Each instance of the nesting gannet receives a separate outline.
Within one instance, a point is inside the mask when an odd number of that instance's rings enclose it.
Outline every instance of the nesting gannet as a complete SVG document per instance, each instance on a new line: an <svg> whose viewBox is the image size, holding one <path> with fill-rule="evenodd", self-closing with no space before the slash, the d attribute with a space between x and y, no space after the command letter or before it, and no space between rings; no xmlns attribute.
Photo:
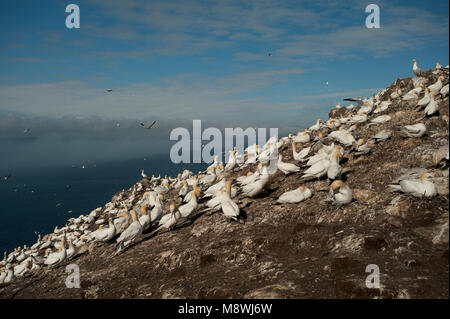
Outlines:
<svg viewBox="0 0 450 319"><path fill-rule="evenodd" d="M123 210L120 214L120 216L113 221L114 225L118 234L122 232L128 227L129 219L129 215L127 211L128 210Z"/></svg>
<svg viewBox="0 0 450 319"><path fill-rule="evenodd" d="M279 170L280 170L286 175L299 171L301 169L296 165L291 163L283 162L282 159L283 158L281 154L279 154L278 159L277 166Z"/></svg>
<svg viewBox="0 0 450 319"><path fill-rule="evenodd" d="M122 250L135 242L139 237L142 233L143 229L137 217L136 211L132 210L131 209L130 213L132 220L132 222L125 231L122 232L119 238L116 239L116 241L119 245L120 250Z"/></svg>
<svg viewBox="0 0 450 319"><path fill-rule="evenodd" d="M0 268L0 284L3 284L6 277L6 270L5 270L2 268Z"/></svg>
<svg viewBox="0 0 450 319"><path fill-rule="evenodd" d="M298 188L294 190L283 193L278 199L277 202L282 203L299 203L311 197L312 193L310 189L303 185Z"/></svg>
<svg viewBox="0 0 450 319"><path fill-rule="evenodd" d="M426 107L425 108L424 112L426 116L431 116L438 112L439 108L438 104L434 97L438 93L436 92L432 92L428 95L430 96L430 101Z"/></svg>
<svg viewBox="0 0 450 319"><path fill-rule="evenodd" d="M390 98L393 99L399 98L402 94L402 92L398 87L394 92L390 94Z"/></svg>
<svg viewBox="0 0 450 319"><path fill-rule="evenodd" d="M198 189L194 189L194 190L191 194L191 198L189 202L179 207L178 210L180 212L181 216L185 218L189 216L196 208L197 210L198 204L197 199L200 195L200 191Z"/></svg>
<svg viewBox="0 0 450 319"><path fill-rule="evenodd" d="M263 174L260 178L252 183L245 185L242 189L243 194L248 197L254 197L260 194L265 188L269 183L269 176Z"/></svg>
<svg viewBox="0 0 450 319"><path fill-rule="evenodd" d="M177 222L181 216L179 212L180 211L175 211L175 203L171 203L169 207L170 211L170 213L163 216L160 221L159 224L160 225L156 231L157 231L162 228L164 228L170 230Z"/></svg>
<svg viewBox="0 0 450 319"><path fill-rule="evenodd" d="M437 193L437 188L432 181L433 176L429 173L422 174L420 179L406 180L401 180L398 185L388 185L395 191L400 191L407 194L410 194L416 197L434 197Z"/></svg>
<svg viewBox="0 0 450 319"><path fill-rule="evenodd" d="M380 124L385 123L391 120L391 116L387 115L383 115L379 116L375 118L371 119L371 121L370 122L374 124Z"/></svg>
<svg viewBox="0 0 450 319"><path fill-rule="evenodd" d="M371 149L368 143L365 143L364 139L359 139L357 142L356 146L355 155L363 155L368 154L371 150Z"/></svg>
<svg viewBox="0 0 450 319"><path fill-rule="evenodd" d="M16 278L14 273L13 266L12 268L11 264L7 264L5 269L6 275L3 281L3 283L7 283L11 282Z"/></svg>
<svg viewBox="0 0 450 319"><path fill-rule="evenodd" d="M322 121L322 119L318 118L316 122L316 124L315 124L310 127L309 126L309 130L314 131L316 131L320 129Z"/></svg>
<svg viewBox="0 0 450 319"><path fill-rule="evenodd" d="M392 101L390 97L389 97L387 101L382 101L377 107L374 111L375 112L372 112L376 114L384 111L387 110L392 103Z"/></svg>
<svg viewBox="0 0 450 319"><path fill-rule="evenodd" d="M221 208L225 216L235 220L237 220L239 217L240 210L238 206L231 198L231 192L232 182L227 180L225 188L225 192L220 196L221 205Z"/></svg>
<svg viewBox="0 0 450 319"><path fill-rule="evenodd" d="M44 264L51 266L60 263L64 260L65 260L67 256L66 252L65 243L64 237L60 242L60 246L57 252L56 252L49 254L47 258L45 259Z"/></svg>
<svg viewBox="0 0 450 319"><path fill-rule="evenodd" d="M414 59L412 60L413 64L413 72L416 76L420 76L421 74L421 69L417 66L417 62L416 59Z"/></svg>
<svg viewBox="0 0 450 319"><path fill-rule="evenodd" d="M144 231L148 229L150 225L150 216L148 212L148 206L144 205L140 207L141 212L141 216L139 218L139 222L142 226L143 230Z"/></svg>
<svg viewBox="0 0 450 319"><path fill-rule="evenodd" d="M97 231L95 235L95 239L98 241L105 242L109 242L116 234L116 229L114 224L111 218L108 221L108 223L109 227L100 231Z"/></svg>
<svg viewBox="0 0 450 319"><path fill-rule="evenodd" d="M298 132L296 136L293 139L294 142L299 143L306 143L310 142L310 135L306 132Z"/></svg>
<svg viewBox="0 0 450 319"><path fill-rule="evenodd" d="M319 160L306 170L304 171L303 178L312 177L320 178L326 174L330 165L330 161L326 158L323 158Z"/></svg>
<svg viewBox="0 0 450 319"><path fill-rule="evenodd" d="M302 149L301 151L297 152L296 149L296 143L294 142L292 142L292 148L293 156L294 160L299 161L304 161L307 156L308 155L311 148L312 147L307 147Z"/></svg>
<svg viewBox="0 0 450 319"><path fill-rule="evenodd" d="M351 202L352 200L353 194L351 189L344 182L340 180L336 180L331 184L328 201L329 200L334 204L339 206L347 204Z"/></svg>
<svg viewBox="0 0 450 319"><path fill-rule="evenodd" d="M210 174L205 175L200 178L199 180L199 184L202 185L209 187L210 186L216 181L217 177L216 172L216 168L214 167L210 169Z"/></svg>
<svg viewBox="0 0 450 319"><path fill-rule="evenodd" d="M189 190L189 188L186 180L182 180L182 183L183 185L179 191L178 195L182 197L185 197Z"/></svg>
<svg viewBox="0 0 450 319"><path fill-rule="evenodd" d="M391 133L387 131L383 130L379 132L376 135L370 139L375 140L375 142L381 142L385 141L391 137Z"/></svg>
<svg viewBox="0 0 450 319"><path fill-rule="evenodd" d="M442 81L446 78L443 76L439 76L438 80L433 84L429 86L428 85L428 89L431 91L429 92L440 92L443 86L443 85Z"/></svg>
<svg viewBox="0 0 450 319"><path fill-rule="evenodd" d="M334 139L338 141L340 143L346 146L349 146L356 142L356 141L352 135L342 127L339 130L331 132L328 136L328 138Z"/></svg>
<svg viewBox="0 0 450 319"><path fill-rule="evenodd" d="M418 98L418 93L415 91L411 91L413 92L410 92L402 96L402 100L404 101L408 101L417 100Z"/></svg>
<svg viewBox="0 0 450 319"><path fill-rule="evenodd" d="M426 132L427 128L426 127L423 123L416 123L418 124L410 125L400 126L400 132L403 136L408 137L414 137L418 138L423 136Z"/></svg>
<svg viewBox="0 0 450 319"><path fill-rule="evenodd" d="M159 194L164 194L168 192L170 187L169 183L164 183L162 186L160 185L154 188L154 191Z"/></svg>

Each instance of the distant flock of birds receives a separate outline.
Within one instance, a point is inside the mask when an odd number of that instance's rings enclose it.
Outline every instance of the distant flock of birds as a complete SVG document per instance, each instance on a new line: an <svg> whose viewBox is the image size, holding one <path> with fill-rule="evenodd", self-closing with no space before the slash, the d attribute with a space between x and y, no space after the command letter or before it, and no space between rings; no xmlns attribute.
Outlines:
<svg viewBox="0 0 450 319"><path fill-rule="evenodd" d="M303 170L301 180L306 181L324 178L331 182L326 201L338 207L352 203L354 193L341 177L349 172L339 164L344 155L363 156L369 154L374 144L384 142L392 136L390 132L382 130L367 141L355 138L352 133L360 124L375 125L391 121L390 115L377 115L393 106L394 101L417 101L417 111L424 109L424 116L434 116L438 111L438 100L448 98L449 84L443 85L443 81L448 78L448 66L444 68L437 63L435 72L439 74L437 82L425 87L426 80L413 59L414 89L407 92L398 89L386 100L381 99L387 89L368 99L345 99L358 103L347 107L350 111L347 117L331 118L325 122L318 118L315 124L301 132L280 138L273 136L263 146L251 145L241 155L235 148L229 152L229 157L225 166L216 155L214 161L205 171L198 174L185 170L176 177L150 177L142 170L141 175L145 182L140 182L133 186L129 196L124 198L125 192L118 193L104 208L98 208L89 214L69 219L68 224L43 237L39 233L37 242L32 246L17 247L0 261L0 283L6 283L44 266L53 267L77 255L92 242L108 243L116 239L116 255L122 253L141 238L143 233L156 234L162 230L171 231L183 220L188 221L194 212L220 212L231 221L240 221L241 212L236 200L237 196L252 198L264 195L274 173L269 167L270 160L276 157L276 169L287 175ZM388 185L392 190L418 197L432 198L437 195L437 188L430 173L423 173L420 179L401 180L398 185ZM305 184L284 193L277 199L278 203L298 204L312 197L312 191ZM398 127L400 132L406 138L422 138L428 129L422 122ZM175 191L183 203L177 207L175 201L169 203L169 210L166 214L163 208L164 196L171 191ZM288 144L292 145L293 163L283 161L283 157L279 151ZM231 173L238 173L247 167L255 169L234 179L230 178ZM199 199L207 199L204 209L199 211ZM93 225L99 225L98 229L91 231ZM445 158L448 164L448 150ZM423 91L425 96L418 99ZM303 148L297 151L299 144ZM325 137L324 131L330 132ZM341 108L340 103L335 108ZM143 196L138 200L143 191Z"/></svg>

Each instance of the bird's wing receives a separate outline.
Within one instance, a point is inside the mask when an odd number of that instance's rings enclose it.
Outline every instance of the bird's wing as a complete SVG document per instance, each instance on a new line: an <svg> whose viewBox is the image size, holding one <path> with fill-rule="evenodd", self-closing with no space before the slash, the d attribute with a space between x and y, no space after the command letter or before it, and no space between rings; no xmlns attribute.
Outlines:
<svg viewBox="0 0 450 319"><path fill-rule="evenodd" d="M151 124L145 128L150 129L154 126L155 123L156 125L156 120L151 123L153 124Z"/></svg>
<svg viewBox="0 0 450 319"><path fill-rule="evenodd" d="M357 103L357 107L362 106L364 103L361 99L347 98L345 99L344 100L344 101L348 101L355 102Z"/></svg>

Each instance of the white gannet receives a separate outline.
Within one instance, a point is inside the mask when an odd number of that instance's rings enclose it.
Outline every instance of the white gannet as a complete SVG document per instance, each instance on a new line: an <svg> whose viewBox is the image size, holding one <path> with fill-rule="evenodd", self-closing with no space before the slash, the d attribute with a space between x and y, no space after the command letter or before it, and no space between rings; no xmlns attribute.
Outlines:
<svg viewBox="0 0 450 319"><path fill-rule="evenodd" d="M355 155L363 155L368 154L371 150L369 143L367 143L366 144L364 139L359 139L357 142L356 146Z"/></svg>
<svg viewBox="0 0 450 319"><path fill-rule="evenodd" d="M299 203L311 197L312 193L310 189L303 185L294 190L283 193L278 199L277 202L282 203Z"/></svg>
<svg viewBox="0 0 450 319"><path fill-rule="evenodd" d="M434 197L437 193L437 188L435 184L431 181L433 177L430 173L423 173L420 179L405 180L401 180L397 186L392 184L388 186L394 189L392 191L400 191L407 194L410 194L416 197Z"/></svg>
<svg viewBox="0 0 450 319"><path fill-rule="evenodd" d="M418 98L419 97L417 92L415 91L411 91L413 92L408 92L408 93L402 96L402 100L404 101L408 101L417 100Z"/></svg>
<svg viewBox="0 0 450 319"><path fill-rule="evenodd" d="M328 138L334 139L338 141L340 143L346 146L354 145L352 144L356 142L356 141L352 135L352 134L345 130L344 127L340 127L339 130L331 132L328 136Z"/></svg>
<svg viewBox="0 0 450 319"><path fill-rule="evenodd" d="M129 221L129 215L127 210L123 210L120 214L118 218L114 219L114 225L118 234L122 232L128 227Z"/></svg>
<svg viewBox="0 0 450 319"><path fill-rule="evenodd" d="M210 169L210 174L203 175L203 176L199 178L199 184L202 185L209 187L210 186L216 181L217 177L216 172L216 168L214 167Z"/></svg>
<svg viewBox="0 0 450 319"><path fill-rule="evenodd" d="M221 195L220 200L221 198L221 208L225 216L235 220L237 220L239 217L240 210L238 206L231 198L231 190L232 182L227 180L225 188L225 192Z"/></svg>
<svg viewBox="0 0 450 319"><path fill-rule="evenodd" d="M76 249L71 239L68 239L67 241L68 245L68 249L66 250L67 258L70 258L74 256L76 252Z"/></svg>
<svg viewBox="0 0 450 319"><path fill-rule="evenodd" d="M116 241L119 245L119 247L121 250L136 242L136 241L142 233L143 229L137 217L136 211L132 210L131 209L130 213L132 220L132 222L125 231L122 232L120 236L116 240Z"/></svg>
<svg viewBox="0 0 450 319"><path fill-rule="evenodd" d="M170 230L171 230L174 225L175 227L175 225L181 216L179 212L180 211L175 211L175 203L171 203L169 207L170 211L171 212L163 216L160 221L159 224L160 225L157 230L164 228Z"/></svg>
<svg viewBox="0 0 450 319"><path fill-rule="evenodd" d="M283 155L279 154L278 159L277 166L279 170L280 170L286 175L299 171L300 169L301 168L296 165L291 163L283 162L282 160L282 156Z"/></svg>
<svg viewBox="0 0 450 319"><path fill-rule="evenodd" d="M425 125L422 123L416 123L418 124L410 125L400 126L400 132L403 136L408 137L418 137L416 138L422 137L425 133L427 129Z"/></svg>
<svg viewBox="0 0 450 319"><path fill-rule="evenodd" d="M191 194L191 198L189 202L179 207L178 210L180 213L182 215L180 216L185 218L189 216L198 206L197 198L200 196L200 192L196 187L193 192Z"/></svg>
<svg viewBox="0 0 450 319"><path fill-rule="evenodd" d="M8 283L12 281L16 278L14 273L13 266L12 268L11 264L7 264L5 269L6 273L6 275L3 281L3 283Z"/></svg>
<svg viewBox="0 0 450 319"><path fill-rule="evenodd" d="M367 116L365 112L360 112L362 113L352 116L351 119L348 121L353 124L354 123L363 123L367 121Z"/></svg>
<svg viewBox="0 0 450 319"><path fill-rule="evenodd" d="M163 209L162 205L163 195L161 194L159 194L156 198L154 207L150 213L149 218L150 216L149 220L150 224L160 220L163 214Z"/></svg>
<svg viewBox="0 0 450 319"><path fill-rule="evenodd" d="M96 241L107 242L109 242L116 234L116 229L114 224L111 218L108 221L109 227L100 231L96 231L95 238Z"/></svg>
<svg viewBox="0 0 450 319"><path fill-rule="evenodd" d="M6 270L5 270L2 268L0 268L0 284L3 284L7 274L6 275Z"/></svg>
<svg viewBox="0 0 450 319"><path fill-rule="evenodd" d="M296 136L293 139L294 142L299 143L306 143L310 142L310 136L307 132L303 131L305 132L298 132Z"/></svg>
<svg viewBox="0 0 450 319"><path fill-rule="evenodd" d="M243 194L247 197L254 197L260 194L265 188L269 183L269 176L267 175L262 175L259 179L252 183L245 185L242 189Z"/></svg>
<svg viewBox="0 0 450 319"><path fill-rule="evenodd" d="M150 225L150 216L148 212L148 206L144 205L140 207L141 212L141 216L139 218L139 222L142 226L143 230L144 231L148 229Z"/></svg>
<svg viewBox="0 0 450 319"><path fill-rule="evenodd" d="M440 91L440 95L441 94L443 98L449 95L449 84L446 84L445 87L444 85Z"/></svg>
<svg viewBox="0 0 450 319"><path fill-rule="evenodd" d="M145 174L144 169L141 169L141 175L144 179L148 179L148 176Z"/></svg>
<svg viewBox="0 0 450 319"><path fill-rule="evenodd" d="M306 170L304 171L303 178L312 177L320 178L326 174L330 165L330 161L326 158L323 158L319 160Z"/></svg>
<svg viewBox="0 0 450 319"><path fill-rule="evenodd" d="M431 102L430 95L430 90L431 89L427 88L425 89L425 93L422 99L419 100L417 104L417 107L424 107L429 104L430 100Z"/></svg>
<svg viewBox="0 0 450 319"><path fill-rule="evenodd" d="M397 88L394 92L390 94L390 98L393 99L399 98L402 94L402 93L401 89Z"/></svg>
<svg viewBox="0 0 450 319"><path fill-rule="evenodd" d="M428 95L430 95L430 101L428 104L425 108L424 112L426 116L429 116L433 115L438 112L439 108L438 104L434 97L438 93L436 92L432 92Z"/></svg>
<svg viewBox="0 0 450 319"><path fill-rule="evenodd" d="M312 147L307 147L298 152L296 150L296 142L292 142L292 149L294 161L295 160L299 162L300 161L304 161L307 156L308 155L311 148Z"/></svg>
<svg viewBox="0 0 450 319"><path fill-rule="evenodd" d="M189 188L186 180L182 180L182 183L183 185L179 191L178 195L182 197L185 197L189 190Z"/></svg>
<svg viewBox="0 0 450 319"><path fill-rule="evenodd" d="M420 76L421 74L421 69L417 66L417 62L416 59L414 59L412 60L413 64L413 72L416 76Z"/></svg>
<svg viewBox="0 0 450 319"><path fill-rule="evenodd" d="M351 189L344 182L340 180L336 180L331 184L328 201L329 200L334 204L339 206L349 204L352 200L353 194Z"/></svg>
<svg viewBox="0 0 450 319"><path fill-rule="evenodd" d="M370 122L374 124L380 124L385 123L391 120L391 116L387 115L383 115L379 116L375 118L371 119L371 121Z"/></svg>
<svg viewBox="0 0 450 319"><path fill-rule="evenodd" d="M57 252L52 253L48 255L49 256L45 259L44 264L49 265L49 266L56 265L60 263L65 260L67 255L66 253L65 242L64 238L63 238L60 243L60 246Z"/></svg>
<svg viewBox="0 0 450 319"><path fill-rule="evenodd" d="M390 138L391 137L391 133L385 130L381 130L383 131L378 132L375 136L370 139L375 140L375 142L383 142Z"/></svg>
<svg viewBox="0 0 450 319"><path fill-rule="evenodd" d="M331 180L333 180L339 177L341 177L340 176L342 172L342 168L339 163L340 159L341 159L342 155L339 151L334 151L331 156L331 158L329 162L330 163L328 167L327 173L327 177Z"/></svg>
<svg viewBox="0 0 450 319"><path fill-rule="evenodd" d="M170 187L169 184L170 183L165 183L162 185L160 185L154 188L154 191L159 194L164 194L168 192Z"/></svg>
<svg viewBox="0 0 450 319"><path fill-rule="evenodd" d="M387 110L392 103L392 101L390 97L389 97L387 101L382 101L377 107L374 111L375 112L372 112L376 114L384 111Z"/></svg>
<svg viewBox="0 0 450 319"><path fill-rule="evenodd" d="M446 78L443 76L439 76L438 80L433 84L429 86L428 85L428 89L431 91L429 92L440 92L443 86L443 85L442 81Z"/></svg>
<svg viewBox="0 0 450 319"><path fill-rule="evenodd" d="M225 166L225 171L230 171L234 169L237 163L236 155L236 151L234 150L230 151L229 152L229 156L227 164Z"/></svg>
<svg viewBox="0 0 450 319"><path fill-rule="evenodd" d="M309 130L314 131L316 131L320 129L322 121L322 119L318 118L316 122L316 124L315 124L310 127L309 126Z"/></svg>
<svg viewBox="0 0 450 319"><path fill-rule="evenodd" d="M442 66L439 62L436 62L435 67L435 71L432 73L436 74L442 71L443 67Z"/></svg>

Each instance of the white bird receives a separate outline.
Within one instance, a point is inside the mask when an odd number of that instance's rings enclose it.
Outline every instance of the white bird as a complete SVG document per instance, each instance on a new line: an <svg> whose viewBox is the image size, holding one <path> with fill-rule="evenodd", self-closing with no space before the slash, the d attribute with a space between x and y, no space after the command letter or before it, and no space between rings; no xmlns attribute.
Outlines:
<svg viewBox="0 0 450 319"><path fill-rule="evenodd" d="M306 132L298 132L296 136L293 137L293 141L297 143L308 143L310 140L310 135Z"/></svg>
<svg viewBox="0 0 450 319"><path fill-rule="evenodd" d="M425 93L422 99L419 100L417 104L418 107L423 107L429 104L430 100L431 101L429 93L430 93L430 90L431 89L427 88L425 89Z"/></svg>
<svg viewBox="0 0 450 319"><path fill-rule="evenodd" d="M143 228L138 219L135 211L131 209L130 213L132 220L132 222L125 231L122 232L120 236L116 240L117 244L118 243L121 250L134 243L139 237L142 234Z"/></svg>
<svg viewBox="0 0 450 319"><path fill-rule="evenodd" d="M191 198L189 202L179 207L178 210L180 213L182 215L180 216L185 218L189 216L198 206L197 198L200 196L200 192L196 187L192 193Z"/></svg>
<svg viewBox="0 0 450 319"><path fill-rule="evenodd" d="M390 94L390 98L393 99L399 98L402 94L402 93L401 89L397 88L394 92Z"/></svg>
<svg viewBox="0 0 450 319"><path fill-rule="evenodd" d="M109 242L116 234L116 229L114 224L111 218L110 218L108 222L109 227L105 229L101 229L101 231L96 231L95 238L96 241L107 242Z"/></svg>
<svg viewBox="0 0 450 319"><path fill-rule="evenodd" d="M232 182L227 180L225 188L225 191L221 197L221 208L225 216L230 218L236 220L239 218L240 210L238 206L231 198L231 190Z"/></svg>
<svg viewBox="0 0 450 319"><path fill-rule="evenodd" d="M416 59L414 59L412 60L413 64L413 72L416 76L420 76L421 75L421 71L419 67L418 68Z"/></svg>
<svg viewBox="0 0 450 319"><path fill-rule="evenodd" d="M13 267L12 268L11 264L7 264L5 270L6 270L6 274L4 279L3 282L4 283L8 283L14 280L16 277L15 278Z"/></svg>
<svg viewBox="0 0 450 319"><path fill-rule="evenodd" d="M405 101L410 101L418 99L418 93L415 91L411 91L413 92L408 92L408 93L402 96L402 100Z"/></svg>
<svg viewBox="0 0 450 319"><path fill-rule="evenodd" d="M433 176L429 173L422 174L420 179L406 180L401 180L398 185L388 185L395 191L400 191L407 194L410 194L416 197L434 197L437 193L437 188L435 184L431 180Z"/></svg>
<svg viewBox="0 0 450 319"><path fill-rule="evenodd" d="M342 168L339 163L340 159L342 155L339 151L334 151L329 162L330 163L328 167L327 173L327 177L331 180L335 179L340 176L342 172Z"/></svg>
<svg viewBox="0 0 450 319"><path fill-rule="evenodd" d="M298 161L302 161L305 160L306 156L308 155L311 148L312 147L307 147L302 149L301 151L297 152L296 149L296 142L292 142L292 148L293 156L294 160Z"/></svg>
<svg viewBox="0 0 450 319"><path fill-rule="evenodd" d="M310 127L309 126L309 130L314 131L316 131L320 129L322 121L322 119L318 118L316 122L316 124L315 124Z"/></svg>
<svg viewBox="0 0 450 319"><path fill-rule="evenodd" d="M365 143L364 139L359 139L356 146L357 146L356 150L355 155L363 155L368 154L371 150L370 145L369 147L368 143Z"/></svg>
<svg viewBox="0 0 450 319"><path fill-rule="evenodd" d="M328 136L328 138L334 139L338 141L340 143L346 146L349 146L356 142L355 138L347 131L342 127L339 130L331 132Z"/></svg>
<svg viewBox="0 0 450 319"><path fill-rule="evenodd" d="M379 132L373 137L371 139L375 140L377 142L381 142L385 141L391 137L391 133L387 131L383 130Z"/></svg>
<svg viewBox="0 0 450 319"><path fill-rule="evenodd" d="M233 151L229 151L229 156L227 164L225 166L225 171L230 171L234 169L236 165L237 161L236 156L236 152L234 149Z"/></svg>
<svg viewBox="0 0 450 319"><path fill-rule="evenodd" d="M147 179L149 177L145 174L144 169L142 169L141 172L141 176L145 179Z"/></svg>
<svg viewBox="0 0 450 319"><path fill-rule="evenodd" d="M244 186L242 189L243 194L248 197L254 197L260 194L265 188L269 183L269 176L265 175L262 175L259 179L254 182Z"/></svg>
<svg viewBox="0 0 450 319"><path fill-rule="evenodd" d="M204 175L200 178L199 179L199 183L200 185L204 185L208 187L210 186L216 181L217 177L216 172L216 168L214 167L212 167L210 171L210 174Z"/></svg>
<svg viewBox="0 0 450 319"><path fill-rule="evenodd" d="M422 137L425 133L427 129L425 125L422 123L416 123L418 124L401 126L400 129L401 134L406 137L414 137L418 138Z"/></svg>
<svg viewBox="0 0 450 319"><path fill-rule="evenodd" d="M277 202L282 203L299 203L311 197L312 193L310 189L303 185L294 190L283 193L278 199Z"/></svg>
<svg viewBox="0 0 450 319"><path fill-rule="evenodd" d="M61 263L62 261L66 259L67 255L65 246L65 242L64 238L63 238L60 243L60 246L57 252L52 253L48 255L49 256L45 259L44 264L51 266L54 265Z"/></svg>
<svg viewBox="0 0 450 319"><path fill-rule="evenodd" d="M442 97L445 97L449 95L449 84L446 84L445 87L444 85L440 91L440 95L441 93Z"/></svg>
<svg viewBox="0 0 450 319"><path fill-rule="evenodd" d="M171 203L169 207L170 211L170 213L163 216L160 221L159 224L160 225L157 230L164 228L170 230L177 222L181 216L179 212L180 211L175 211L175 203Z"/></svg>
<svg viewBox="0 0 450 319"><path fill-rule="evenodd" d="M279 154L278 159L277 166L279 170L280 170L286 175L299 171L300 169L301 168L296 165L291 163L283 162L282 160L282 156L283 155Z"/></svg>
<svg viewBox="0 0 450 319"><path fill-rule="evenodd" d="M330 161L326 158L322 158L306 170L304 171L303 178L312 177L320 178L326 174L330 165Z"/></svg>
<svg viewBox="0 0 450 319"><path fill-rule="evenodd" d="M433 115L438 112L439 108L437 101L434 98L437 93L438 92L431 92L430 95L430 101L427 106L426 106L424 111L425 115L429 116Z"/></svg>
<svg viewBox="0 0 450 319"><path fill-rule="evenodd" d="M339 206L348 204L352 201L353 195L352 191L344 182L340 180L336 180L331 184L328 201L329 200L333 202L333 204L334 204Z"/></svg>
<svg viewBox="0 0 450 319"><path fill-rule="evenodd" d="M391 97L390 99L389 97L387 101L382 101L377 107L374 111L375 112L372 112L376 114L384 111L387 110L392 103Z"/></svg>
<svg viewBox="0 0 450 319"><path fill-rule="evenodd" d="M372 119L371 122L371 123L376 124L380 124L385 123L391 120L391 116L387 115L382 115Z"/></svg>
<svg viewBox="0 0 450 319"><path fill-rule="evenodd" d="M430 91L431 92L440 92L443 86L443 85L442 81L446 78L443 76L439 76L438 80L433 84L428 87L428 88Z"/></svg>
<svg viewBox="0 0 450 319"><path fill-rule="evenodd" d="M150 226L151 222L150 221L150 216L148 212L148 206L144 205L140 207L141 211L141 215L139 218L139 223L142 225L143 231L147 230Z"/></svg>

